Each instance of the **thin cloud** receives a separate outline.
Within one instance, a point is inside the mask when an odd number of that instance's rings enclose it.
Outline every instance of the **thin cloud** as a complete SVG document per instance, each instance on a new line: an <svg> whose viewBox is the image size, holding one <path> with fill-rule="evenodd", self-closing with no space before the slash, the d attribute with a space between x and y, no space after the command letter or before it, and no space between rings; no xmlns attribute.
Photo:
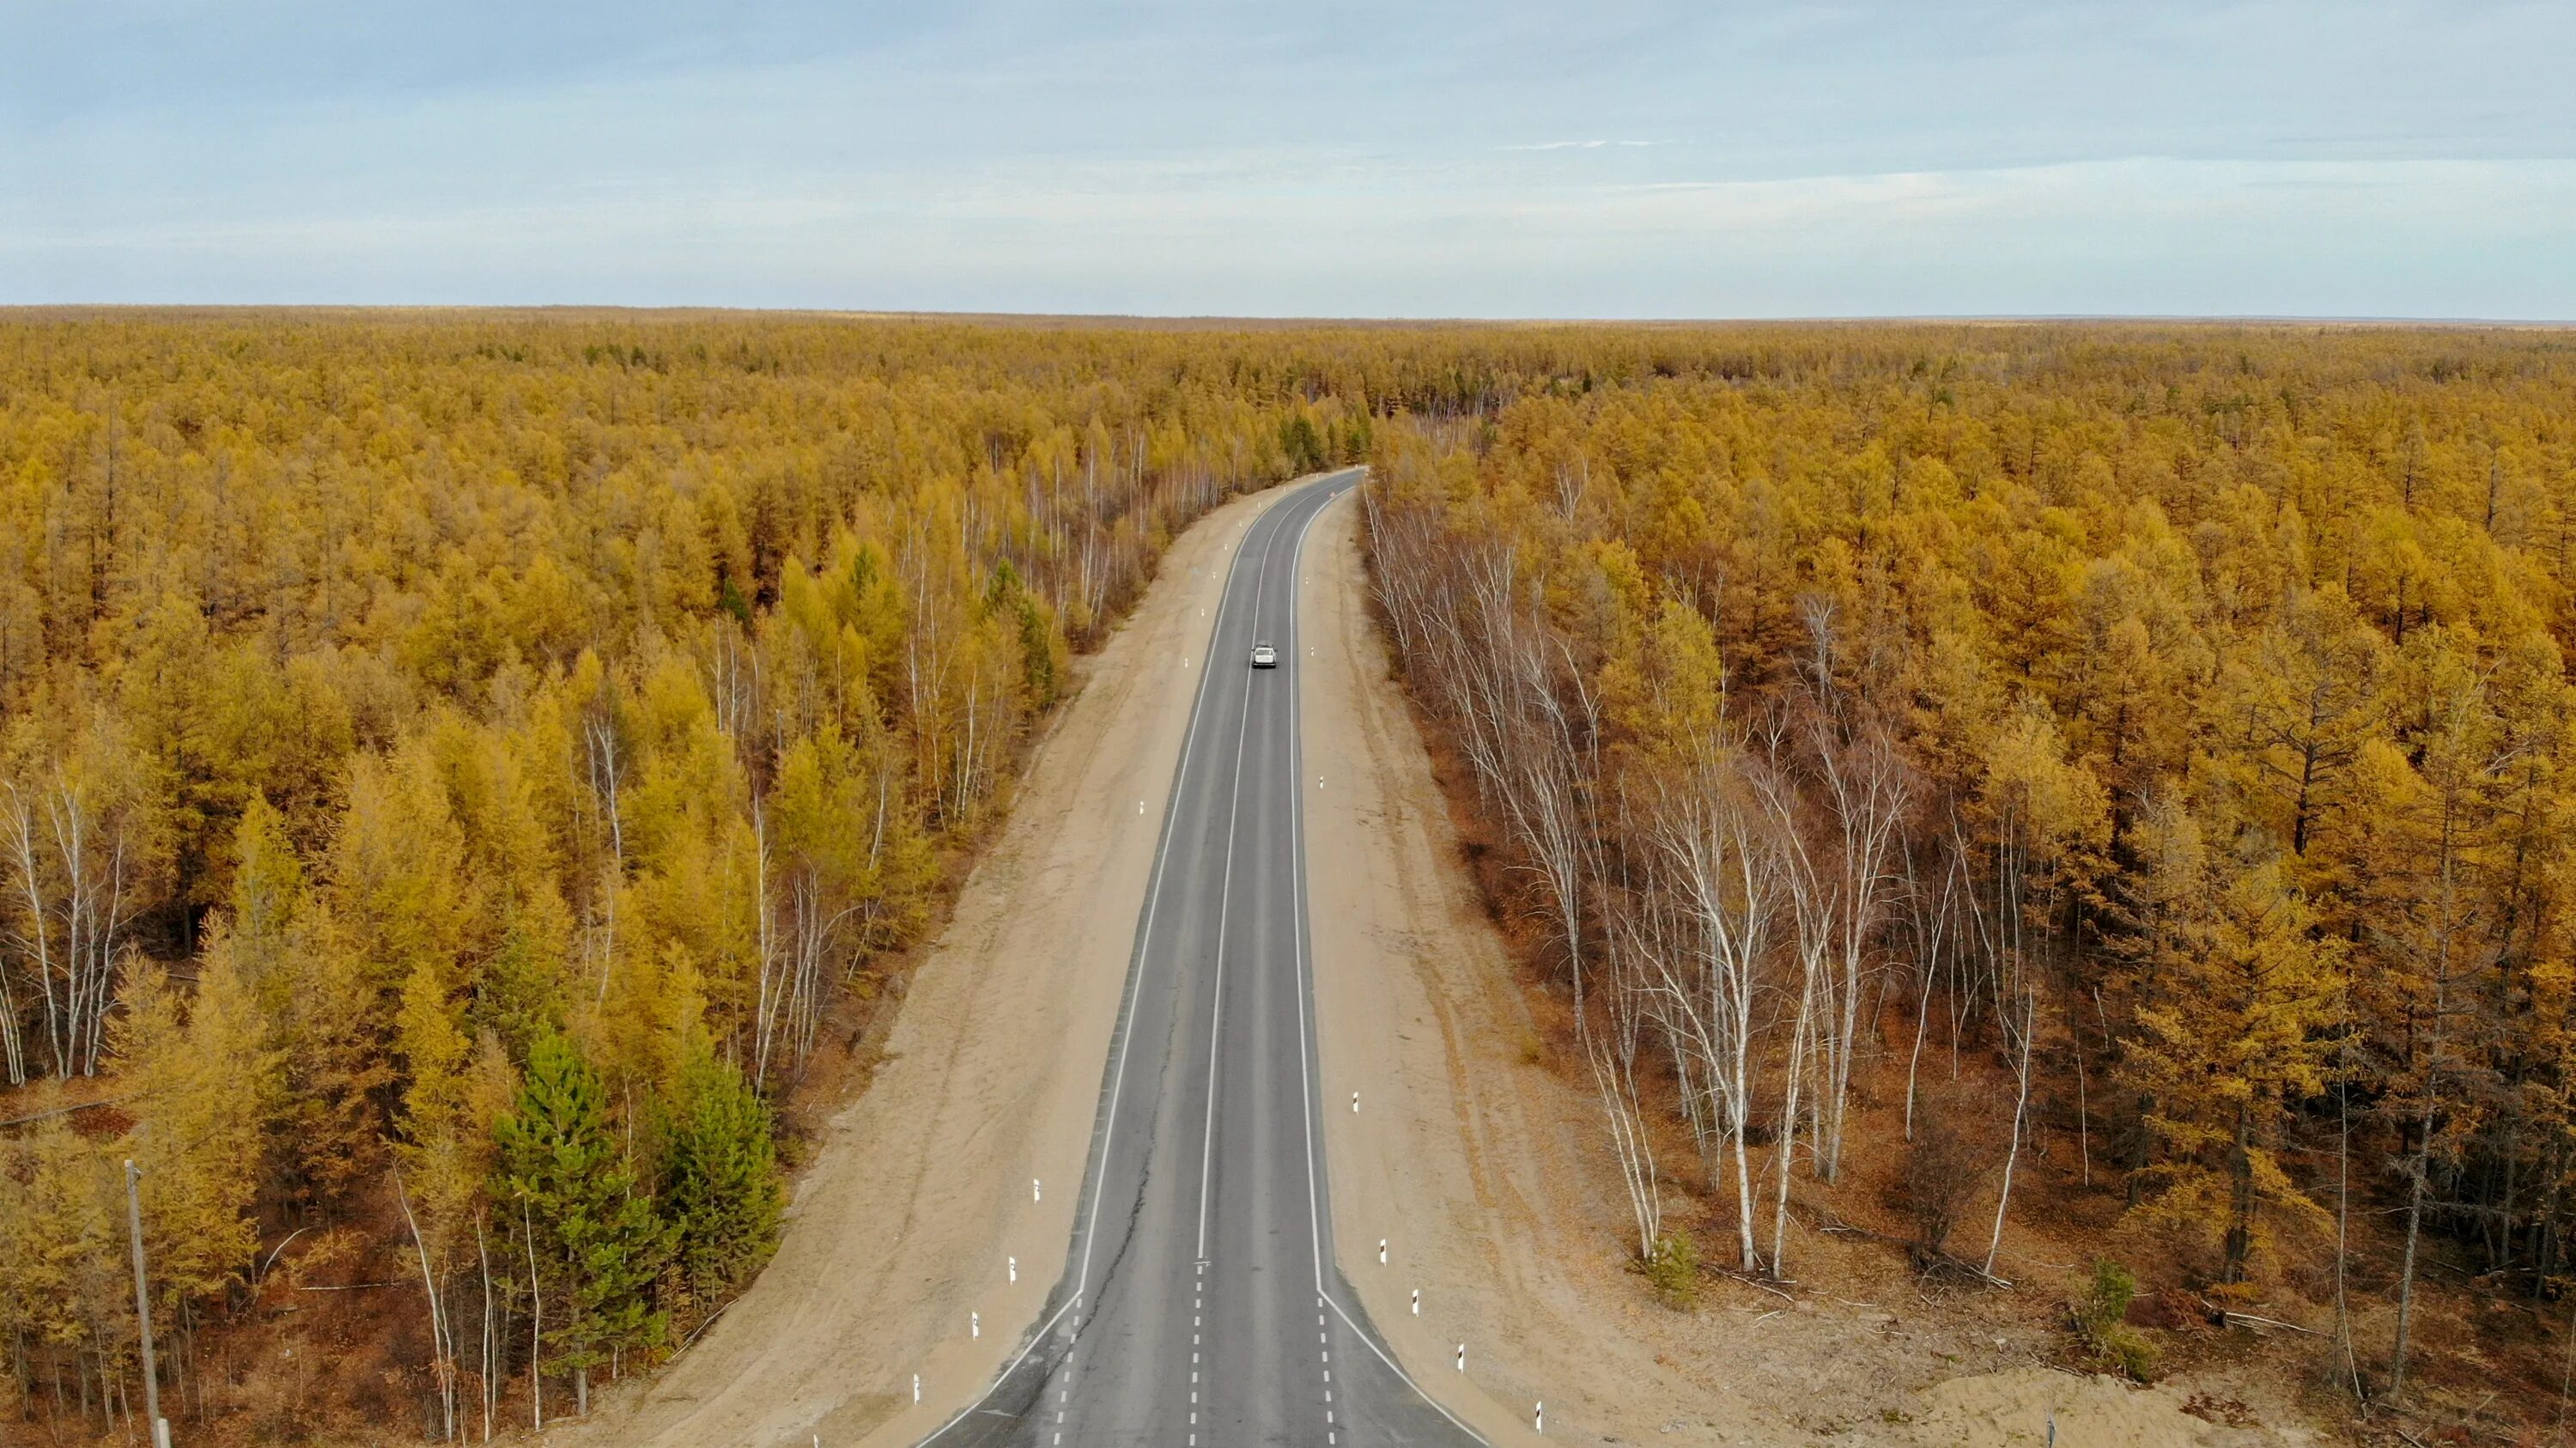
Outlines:
<svg viewBox="0 0 2576 1448"><path fill-rule="evenodd" d="M1665 143L1648 140L1601 139L1567 140L1505 145L1498 149L1508 151L1531 151L1586 150L1609 148L1646 148Z"/></svg>
<svg viewBox="0 0 2576 1448"><path fill-rule="evenodd" d="M182 0L0 4L0 301L529 300L1508 315L2112 311L2564 316L2576 311L2576 127L2558 62L2576 46L2576 6L2396 7L2351 27L2333 2L1997 8L2008 23L1964 30L1939 8L1868 1L1750 8L1623 0L1613 20L1523 0L1388 7L1330 0L1278 12L1160 0L968 0L948 7L786 0L751 27L713 0L567 0L537 12L499 0L456 0L435 19L304 0L209 8Z"/></svg>

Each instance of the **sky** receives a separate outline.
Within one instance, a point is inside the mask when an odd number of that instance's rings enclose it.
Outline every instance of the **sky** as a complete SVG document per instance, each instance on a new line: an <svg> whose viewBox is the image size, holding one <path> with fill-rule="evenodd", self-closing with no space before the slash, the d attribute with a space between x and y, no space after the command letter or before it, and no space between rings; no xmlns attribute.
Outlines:
<svg viewBox="0 0 2576 1448"><path fill-rule="evenodd" d="M341 0L0 0L0 303L612 304L1185 315L1616 317L2131 314L2576 319L2576 4L2398 3L1994 3L1287 0L1256 4L993 0L752 4L664 0L449 0L396 7Z"/></svg>

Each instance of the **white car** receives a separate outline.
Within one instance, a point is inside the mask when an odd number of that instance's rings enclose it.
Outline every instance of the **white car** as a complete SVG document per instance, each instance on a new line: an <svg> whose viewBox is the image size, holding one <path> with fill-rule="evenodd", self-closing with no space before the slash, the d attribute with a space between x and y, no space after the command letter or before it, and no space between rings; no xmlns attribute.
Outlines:
<svg viewBox="0 0 2576 1448"><path fill-rule="evenodd" d="M1277 658L1276 650L1269 642L1257 642L1251 650L1250 661L1252 667L1258 669L1272 668L1276 666Z"/></svg>

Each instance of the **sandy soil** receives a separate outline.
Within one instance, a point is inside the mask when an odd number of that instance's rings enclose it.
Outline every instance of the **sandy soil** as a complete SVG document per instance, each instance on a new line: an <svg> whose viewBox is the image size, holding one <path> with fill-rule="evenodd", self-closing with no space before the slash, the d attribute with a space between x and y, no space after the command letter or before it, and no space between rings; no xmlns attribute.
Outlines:
<svg viewBox="0 0 2576 1448"><path fill-rule="evenodd" d="M2226 1445L2308 1441L2302 1432L2273 1433L2206 1421L2183 1411L2184 1397L2172 1387L2138 1390L2106 1376L2080 1377L2045 1368L2029 1367L1942 1382L1920 1393L1921 1415L1905 1427L1906 1441L1934 1448L2002 1448L2049 1443L2051 1427L2061 1445L2124 1445L2128 1448L2219 1448Z"/></svg>
<svg viewBox="0 0 2576 1448"><path fill-rule="evenodd" d="M2183 1389L2144 1391L2035 1365L2050 1345L2055 1295L2035 1290L1960 1305L1926 1297L1888 1250L1808 1232L1793 1244L1815 1282L1798 1301L1722 1282L1694 1313L1664 1309L1621 1267L1629 1218L1594 1103L1538 1062L1544 1048L1506 950L1463 867L1445 799L1366 610L1354 501L1342 501L1321 517L1308 543L1301 620L1305 749L1316 787L1306 813L1324 1100L1362 1093L1362 1111L1324 1113L1339 1261L1410 1374L1499 1447L1536 1443L1531 1412L1545 1402L1545 1442L1994 1444L2042 1441L2052 1411L2065 1444L2244 1445L2308 1441L2304 1433L2219 1426L2183 1412ZM2022 1257L2036 1288L2051 1265Z"/></svg>
<svg viewBox="0 0 2576 1448"><path fill-rule="evenodd" d="M949 924L912 980L871 1085L836 1115L795 1195L780 1253L755 1284L656 1380L615 1395L586 1422L547 1432L548 1442L684 1448L910 1444L975 1398L1018 1345L1065 1260L1104 1068L1155 846L1216 600L1243 527L1284 490L1275 489L1227 504L1177 539L1144 601L1110 643L1082 667L1080 689L1036 753L1000 835L964 886ZM1007 1257L1021 1264L1016 1286L1007 1280Z"/></svg>

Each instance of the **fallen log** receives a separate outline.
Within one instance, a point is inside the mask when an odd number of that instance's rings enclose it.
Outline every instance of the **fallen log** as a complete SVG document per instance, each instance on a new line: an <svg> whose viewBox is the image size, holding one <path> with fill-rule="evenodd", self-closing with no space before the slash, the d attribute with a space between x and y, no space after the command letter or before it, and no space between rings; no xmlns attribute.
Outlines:
<svg viewBox="0 0 2576 1448"><path fill-rule="evenodd" d="M2202 1305L2209 1310L2213 1321L2222 1328L2243 1325L2258 1329L2279 1329L2316 1337L2326 1337L2327 1332L2297 1324L2217 1307L2204 1301Z"/></svg>

